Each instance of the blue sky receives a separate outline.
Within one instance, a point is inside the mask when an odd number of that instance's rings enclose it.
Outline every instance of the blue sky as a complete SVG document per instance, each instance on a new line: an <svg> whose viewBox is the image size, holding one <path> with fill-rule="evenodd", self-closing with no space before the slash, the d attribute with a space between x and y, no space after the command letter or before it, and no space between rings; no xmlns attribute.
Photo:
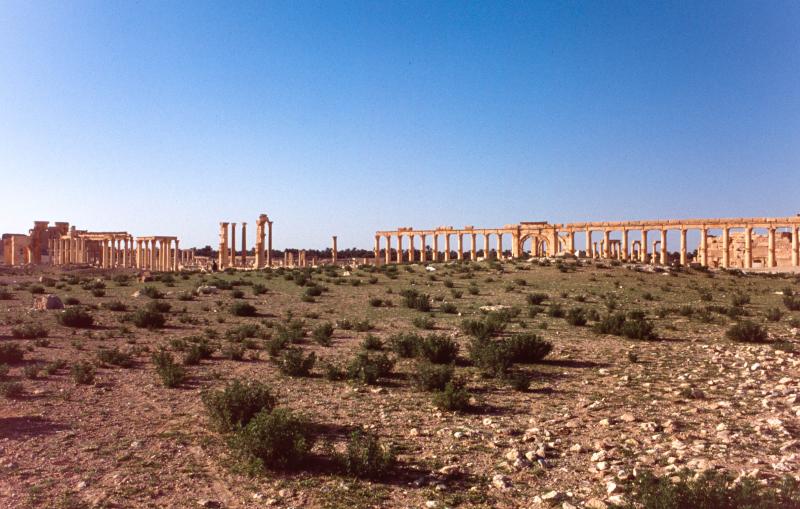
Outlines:
<svg viewBox="0 0 800 509"><path fill-rule="evenodd" d="M35 219L66 220L89 230L128 230L136 235L178 234L183 246L216 244L219 220L254 222L262 211L275 220L275 247L325 247L336 233L341 247L371 247L373 231L404 226L466 225L491 226L530 220L568 221L790 215L800 212L800 8L799 2L230 2L57 2L1 1L0 7L0 232L26 231Z"/></svg>

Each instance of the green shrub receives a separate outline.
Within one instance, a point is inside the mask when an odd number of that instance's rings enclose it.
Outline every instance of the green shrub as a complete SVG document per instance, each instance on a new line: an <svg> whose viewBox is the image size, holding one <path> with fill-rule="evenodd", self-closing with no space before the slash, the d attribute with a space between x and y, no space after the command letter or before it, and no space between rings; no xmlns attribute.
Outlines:
<svg viewBox="0 0 800 509"><path fill-rule="evenodd" d="M524 392L528 390L530 386L531 381L531 377L527 373L520 371L516 371L508 376L509 383L513 389L520 392Z"/></svg>
<svg viewBox="0 0 800 509"><path fill-rule="evenodd" d="M737 292L732 295L731 298L732 305L736 307L740 307L750 303L751 299L749 295L747 294Z"/></svg>
<svg viewBox="0 0 800 509"><path fill-rule="evenodd" d="M647 320L641 312L633 311L627 316L621 312L610 314L604 317L594 325L595 332L602 334L609 334L627 337L631 339L653 340L657 338L652 323Z"/></svg>
<svg viewBox="0 0 800 509"><path fill-rule="evenodd" d="M502 316L495 314L489 314L484 320L476 319L466 319L461 322L461 330L466 334L474 337L478 339L485 339L500 333L505 329L505 321Z"/></svg>
<svg viewBox="0 0 800 509"><path fill-rule="evenodd" d="M529 305L540 305L549 298L549 295L542 293L533 293L526 296L526 300Z"/></svg>
<svg viewBox="0 0 800 509"><path fill-rule="evenodd" d="M418 351L418 346L422 339L418 334L412 333L399 333L390 337L389 341L390 347L395 354L402 358L411 358L416 356Z"/></svg>
<svg viewBox="0 0 800 509"><path fill-rule="evenodd" d="M366 351L361 351L356 354L347 367L348 378L372 385L377 384L380 379L390 374L394 366L394 362L389 357L384 354L372 354Z"/></svg>
<svg viewBox="0 0 800 509"><path fill-rule="evenodd" d="M548 355L552 349L553 345L549 342L544 340L535 334L517 334L506 340L512 361L516 363L533 363L538 362Z"/></svg>
<svg viewBox="0 0 800 509"><path fill-rule="evenodd" d="M459 346L453 339L443 335L432 334L423 338L418 342L417 347L418 354L431 362L438 364L446 364L454 362L458 354Z"/></svg>
<svg viewBox="0 0 800 509"><path fill-rule="evenodd" d="M360 478L379 479L387 476L396 463L396 455L392 448L382 446L376 436L359 430L354 432L350 436L345 454L340 459L340 463L347 474Z"/></svg>
<svg viewBox="0 0 800 509"><path fill-rule="evenodd" d="M217 390L204 392L201 397L213 427L223 432L228 432L236 430L244 426L257 414L262 411L270 412L275 406L277 401L275 396L269 387L261 382L252 380L246 382L236 379L227 384L222 390Z"/></svg>
<svg viewBox="0 0 800 509"><path fill-rule="evenodd" d="M323 375L326 380L333 381L338 381L343 380L347 378L347 371L342 367L338 364L331 362L326 362L322 364Z"/></svg>
<svg viewBox="0 0 800 509"><path fill-rule="evenodd" d="M480 339L476 338L471 341L469 348L469 356L474 365L481 369L485 374L496 377L505 377L513 363L513 354L508 341L496 341L489 339Z"/></svg>
<svg viewBox="0 0 800 509"><path fill-rule="evenodd" d="M241 301L236 301L229 306L230 313L236 316L245 317L251 317L256 315L257 312L256 307L247 302Z"/></svg>
<svg viewBox="0 0 800 509"><path fill-rule="evenodd" d="M562 318L565 316L565 312L562 306L557 303L553 303L548 306L547 311L547 315L551 317L558 318Z"/></svg>
<svg viewBox="0 0 800 509"><path fill-rule="evenodd" d="M79 307L75 307L73 308L68 308L57 315L59 323L62 325L75 328L88 328L93 324L94 319L91 314Z"/></svg>
<svg viewBox="0 0 800 509"><path fill-rule="evenodd" d="M375 307L379 307L383 304L383 300L381 298L377 297L371 297L370 296L369 301L370 306Z"/></svg>
<svg viewBox="0 0 800 509"><path fill-rule="evenodd" d="M412 324L416 327L420 329L427 330L431 330L435 328L435 323L433 319L429 317L423 316L419 316L412 319Z"/></svg>
<svg viewBox="0 0 800 509"><path fill-rule="evenodd" d="M369 320L365 319L366 320L357 321L354 325L354 329L359 332L365 332L369 331L373 329L373 326Z"/></svg>
<svg viewBox="0 0 800 509"><path fill-rule="evenodd" d="M93 289L92 288L91 293L94 297L100 298L105 296L105 290L103 289Z"/></svg>
<svg viewBox="0 0 800 509"><path fill-rule="evenodd" d="M415 380L417 385L421 390L430 391L444 390L445 386L450 382L453 376L454 370L453 365L434 364L428 361L422 361L417 364L415 376Z"/></svg>
<svg viewBox="0 0 800 509"><path fill-rule="evenodd" d="M149 302L145 305L145 309L149 311L161 313L168 313L171 309L171 305L169 302L154 300Z"/></svg>
<svg viewBox="0 0 800 509"><path fill-rule="evenodd" d="M127 318L137 327L151 329L151 330L164 327L166 320L163 314L156 311L152 311L144 309L139 309L127 316Z"/></svg>
<svg viewBox="0 0 800 509"><path fill-rule="evenodd" d="M305 336L304 323L302 320L295 319L289 320L285 324L278 324L275 328L275 337L287 343L293 343L300 342Z"/></svg>
<svg viewBox="0 0 800 509"><path fill-rule="evenodd" d="M784 295L783 299L783 303L786 308L791 311L800 311L800 298L792 295Z"/></svg>
<svg viewBox="0 0 800 509"><path fill-rule="evenodd" d="M727 473L710 470L695 475L687 469L674 476L658 477L648 471L644 471L634 478L627 501L621 507L628 509L680 509L687 508L710 509L800 509L800 484L790 476L786 476L778 485L777 489L763 485L753 478L744 477L736 483Z"/></svg>
<svg viewBox="0 0 800 509"><path fill-rule="evenodd" d="M184 352L183 360L183 364L187 366L196 365L200 364L202 356L200 348L198 345L193 345Z"/></svg>
<svg viewBox="0 0 800 509"><path fill-rule="evenodd" d="M175 362L171 353L165 350L161 350L152 354L152 360L155 365L156 371L165 387L171 388L179 386L186 378L186 370Z"/></svg>
<svg viewBox="0 0 800 509"><path fill-rule="evenodd" d="M295 377L303 377L308 376L316 361L316 356L313 351L306 356L300 348L288 348L283 352L279 361L279 368L283 374Z"/></svg>
<svg viewBox="0 0 800 509"><path fill-rule="evenodd" d="M243 360L245 352L245 347L242 345L234 343L228 343L221 349L221 353L223 357L230 360L239 361Z"/></svg>
<svg viewBox="0 0 800 509"><path fill-rule="evenodd" d="M95 376L95 366L87 361L81 361L72 365L71 370L71 374L76 384L88 385L93 383Z"/></svg>
<svg viewBox="0 0 800 509"><path fill-rule="evenodd" d="M569 310L566 315L566 320L570 325L577 326L584 326L587 322L587 318L585 310L581 307L574 307Z"/></svg>
<svg viewBox="0 0 800 509"><path fill-rule="evenodd" d="M458 313L456 305L452 303L443 303L440 307L440 311L444 313L450 314L454 314Z"/></svg>
<svg viewBox="0 0 800 509"><path fill-rule="evenodd" d="M372 334L368 334L361 343L361 347L365 350L374 350L379 351L384 349L384 345L380 338Z"/></svg>
<svg viewBox="0 0 800 509"><path fill-rule="evenodd" d="M132 355L130 353L121 351L117 347L110 349L100 349L97 353L98 360L102 363L119 366L125 368L129 368L133 366L134 362Z"/></svg>
<svg viewBox="0 0 800 509"><path fill-rule="evenodd" d="M24 357L24 352L18 343L0 343L0 364L16 364L21 362Z"/></svg>
<svg viewBox="0 0 800 509"><path fill-rule="evenodd" d="M123 312L127 310L127 305L118 300L114 300L103 303L103 307L111 311L119 312Z"/></svg>
<svg viewBox="0 0 800 509"><path fill-rule="evenodd" d="M240 289L232 289L231 294L232 298L239 299L243 298L244 296L244 291Z"/></svg>
<svg viewBox="0 0 800 509"><path fill-rule="evenodd" d="M265 468L277 470L295 468L303 464L314 442L314 436L310 424L304 419L293 414L290 410L282 408L276 408L270 411L264 410L259 412L239 431L230 438L230 445L251 464L252 469L261 469Z"/></svg>
<svg viewBox="0 0 800 509"><path fill-rule="evenodd" d="M433 399L434 405L441 409L451 411L465 411L469 409L470 405L470 395L465 386L465 382L460 379L455 379L447 383L443 391L435 394Z"/></svg>
<svg viewBox="0 0 800 509"><path fill-rule="evenodd" d="M21 397L24 393L24 389L21 383L17 382L0 382L0 394L4 397L9 399L13 399Z"/></svg>
<svg viewBox="0 0 800 509"><path fill-rule="evenodd" d="M411 309L415 309L419 311L426 312L431 311L431 300L429 295L420 293L412 289L401 291L402 301L404 306Z"/></svg>
<svg viewBox="0 0 800 509"><path fill-rule="evenodd" d="M262 336L263 332L259 324L252 323L247 323L236 326L230 329L225 332L225 338L231 341L241 342L249 338L253 338Z"/></svg>
<svg viewBox="0 0 800 509"><path fill-rule="evenodd" d="M27 323L13 327L11 331L13 337L19 339L34 339L47 337L48 331L44 326L38 323Z"/></svg>
<svg viewBox="0 0 800 509"><path fill-rule="evenodd" d="M748 320L744 320L731 326L726 332L725 335L728 339L736 341L758 343L763 343L768 341L768 335L766 330L761 326Z"/></svg>
<svg viewBox="0 0 800 509"><path fill-rule="evenodd" d="M140 294L148 297L154 299L160 299L164 297L164 293L154 286L146 285L140 289Z"/></svg>
<svg viewBox="0 0 800 509"><path fill-rule="evenodd" d="M321 324L314 328L312 332L312 336L314 340L318 343L323 346L330 346L332 337L334 332L334 326L330 322L326 322Z"/></svg>
<svg viewBox="0 0 800 509"><path fill-rule="evenodd" d="M267 288L265 285L258 283L254 284L253 284L251 289L254 296L261 295L267 293Z"/></svg>
<svg viewBox="0 0 800 509"><path fill-rule="evenodd" d="M768 321L776 322L780 321L783 315L782 311L778 308L772 307L774 308L769 308L766 312L766 317Z"/></svg>

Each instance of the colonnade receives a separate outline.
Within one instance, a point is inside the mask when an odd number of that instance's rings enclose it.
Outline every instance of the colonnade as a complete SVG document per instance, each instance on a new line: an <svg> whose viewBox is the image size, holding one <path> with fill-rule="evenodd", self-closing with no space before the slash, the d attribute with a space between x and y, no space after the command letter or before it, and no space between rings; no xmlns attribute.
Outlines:
<svg viewBox="0 0 800 509"><path fill-rule="evenodd" d="M708 266L753 268L755 263L753 235L755 229L766 230L767 241L766 254L762 263L764 267L776 267L788 248L787 265L800 266L800 216L778 218L689 219L683 220L607 222L592 222L561 224L551 224L544 222L527 222L491 229L441 227L430 230L415 230L407 226L391 231L379 231L375 234L374 254L375 262L392 263L438 261L451 261L452 255L451 237L456 236L455 258L459 260L466 259L477 260L477 236L483 236L483 255L503 258L503 235L511 237L511 256L515 259L524 255L523 247L526 241L531 240L530 256L549 256L568 255L666 265L671 263L667 234L671 231L679 232L679 242L675 263L684 265L694 262ZM687 234L692 231L700 232L696 259L687 249ZM731 233L735 230L742 230L735 234L744 238L742 247L732 253ZM777 254L776 235L780 231L783 239L790 238L790 245ZM576 243L576 234L584 234L586 248L579 252ZM491 235L496 235L497 251L490 253ZM721 231L721 242L710 233L714 231ZM444 241L444 254L440 256L440 236ZM465 253L464 236L470 243ZM432 250L428 250L428 239L432 239ZM419 251L414 245L419 240Z"/></svg>
<svg viewBox="0 0 800 509"><path fill-rule="evenodd" d="M132 236L124 232L80 232L73 230L66 234L50 240L49 244L50 260L52 265L87 264L98 265L103 268L112 268L116 267L127 268L135 267L135 261L133 257L134 242Z"/></svg>
<svg viewBox="0 0 800 509"><path fill-rule="evenodd" d="M174 271L178 270L180 266L181 254L178 237L158 236L153 236L149 237L138 237L136 240L136 268L156 271Z"/></svg>
<svg viewBox="0 0 800 509"><path fill-rule="evenodd" d="M218 268L223 269L230 267L246 267L250 265L247 260L247 240L246 231L247 223L243 222L241 226L241 248L238 259L236 248L236 223L220 222L218 260ZM257 269L265 266L272 266L272 223L266 214L261 214L256 223L255 259L254 264Z"/></svg>

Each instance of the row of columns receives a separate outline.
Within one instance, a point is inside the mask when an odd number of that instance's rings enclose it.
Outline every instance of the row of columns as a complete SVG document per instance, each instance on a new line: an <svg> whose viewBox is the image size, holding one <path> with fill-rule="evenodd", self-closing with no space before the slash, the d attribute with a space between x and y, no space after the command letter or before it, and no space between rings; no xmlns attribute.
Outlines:
<svg viewBox="0 0 800 509"><path fill-rule="evenodd" d="M218 261L218 268L223 269L230 267L247 267L247 223L243 222L241 226L241 248L240 255L237 259L236 244L236 223L220 222ZM256 224L255 267L260 268L267 266L272 266L272 223L265 214L261 214Z"/></svg>
<svg viewBox="0 0 800 509"><path fill-rule="evenodd" d="M179 242L177 238L166 237L162 238L155 238L137 239L136 252L136 268L157 271L175 271L180 268L181 252L179 248ZM171 246L174 241L174 248Z"/></svg>
<svg viewBox="0 0 800 509"><path fill-rule="evenodd" d="M415 246L415 237L420 239L419 262L428 262L427 238L428 234L423 234L398 233L394 235L375 235L374 256L376 263L380 261L381 239L385 239L386 246L384 251L385 263L388 264L392 262L392 236L396 238L396 246L395 254L397 263L403 263L404 259L409 262L417 261L417 250ZM464 260L464 235L468 235L470 240L469 258L474 261L478 259L477 240L478 233L437 233L432 235L432 249L430 253L432 262L440 261L439 246L439 237L444 235L444 246L443 261L450 261L452 256L451 241L450 236L455 234L457 241L457 247L455 253L457 260ZM490 249L490 235L497 235L495 257L502 258L503 248L502 234L495 234L485 233L483 251L485 257L489 257ZM409 248L404 258L403 240L407 236L409 240Z"/></svg>

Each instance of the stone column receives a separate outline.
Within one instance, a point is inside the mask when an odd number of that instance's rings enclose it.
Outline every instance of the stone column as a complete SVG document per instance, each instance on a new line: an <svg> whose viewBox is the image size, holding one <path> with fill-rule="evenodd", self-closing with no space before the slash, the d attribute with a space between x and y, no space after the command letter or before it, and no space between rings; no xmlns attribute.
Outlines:
<svg viewBox="0 0 800 509"><path fill-rule="evenodd" d="M667 230L662 228L661 233L660 258L660 265L667 265L668 252L667 249Z"/></svg>
<svg viewBox="0 0 800 509"><path fill-rule="evenodd" d="M426 235L422 234L420 236L420 261L423 263L427 262L427 252L426 239Z"/></svg>
<svg viewBox="0 0 800 509"><path fill-rule="evenodd" d="M700 256L700 260L701 266L708 267L707 244L707 239L708 235L706 227L702 227L700 231L701 234L700 245L698 249Z"/></svg>
<svg viewBox="0 0 800 509"><path fill-rule="evenodd" d="M791 241L792 251L791 260L792 266L796 266L800 265L800 254L798 251L798 244L800 241L798 238L798 229L797 225L791 225Z"/></svg>
<svg viewBox="0 0 800 509"><path fill-rule="evenodd" d="M744 234L745 234L744 268L752 268L752 227L746 225Z"/></svg>
<svg viewBox="0 0 800 509"><path fill-rule="evenodd" d="M575 255L575 234L574 230L570 230L568 233L568 253L573 256Z"/></svg>
<svg viewBox="0 0 800 509"><path fill-rule="evenodd" d="M444 234L445 242L445 246L444 261L446 262L450 261L451 255L450 237L450 233L449 232Z"/></svg>
<svg viewBox="0 0 800 509"><path fill-rule="evenodd" d="M621 258L626 261L628 260L629 256L629 245L628 232L627 228L622 230L621 251Z"/></svg>
<svg viewBox="0 0 800 509"><path fill-rule="evenodd" d="M588 257L590 258L594 258L594 253L592 237L592 233L591 229L587 228L586 231L586 252Z"/></svg>
<svg viewBox="0 0 800 509"><path fill-rule="evenodd" d="M434 233L433 235L432 260L434 262L438 262L439 258L438 237L439 237L438 233Z"/></svg>
<svg viewBox="0 0 800 509"><path fill-rule="evenodd" d="M414 263L415 261L415 243L414 245L415 235L410 233L409 237L409 241L408 262L410 263Z"/></svg>
<svg viewBox="0 0 800 509"><path fill-rule="evenodd" d="M681 228L680 233L680 265L683 266L687 265L687 231L685 228Z"/></svg>
<svg viewBox="0 0 800 509"><path fill-rule="evenodd" d="M386 235L386 249L384 254L385 260L385 264L388 264L387 265L391 263L391 235Z"/></svg>
<svg viewBox="0 0 800 509"><path fill-rule="evenodd" d="M497 256L498 260L503 260L503 250L502 239L503 237L501 232L497 236Z"/></svg>
<svg viewBox="0 0 800 509"><path fill-rule="evenodd" d="M458 232L457 237L457 259L459 260L463 260L463 234Z"/></svg>
<svg viewBox="0 0 800 509"><path fill-rule="evenodd" d="M730 233L729 228L727 225L722 228L723 237L722 268L728 268L730 260L729 258L730 250Z"/></svg>
<svg viewBox="0 0 800 509"><path fill-rule="evenodd" d="M219 244L218 261L218 266L220 270L224 270L227 266L228 262L228 227L229 223L225 222L220 222Z"/></svg>
<svg viewBox="0 0 800 509"><path fill-rule="evenodd" d="M380 253L380 236L376 235L374 239L374 261L375 265L379 265Z"/></svg>
<svg viewBox="0 0 800 509"><path fill-rule="evenodd" d="M247 223L243 221L241 228L241 234L242 238L241 243L241 266L246 268L247 264L247 252L246 233L246 229Z"/></svg>
<svg viewBox="0 0 800 509"><path fill-rule="evenodd" d="M397 234L397 241L396 262L400 265L403 261L403 238L401 234Z"/></svg>
<svg viewBox="0 0 800 509"><path fill-rule="evenodd" d="M337 236L332 236L332 260L333 264L336 264L338 256L337 243Z"/></svg>
<svg viewBox="0 0 800 509"><path fill-rule="evenodd" d="M611 259L610 248L610 231L606 229L603 233L603 238L604 248L603 257L607 259Z"/></svg>
<svg viewBox="0 0 800 509"><path fill-rule="evenodd" d="M236 267L236 252L235 248L236 244L236 223L232 222L230 226L231 231L230 238L231 240L230 245L230 249L231 253L229 263L229 267Z"/></svg>
<svg viewBox="0 0 800 509"><path fill-rule="evenodd" d="M489 257L490 243L490 234L485 232L484 237L484 258L485 260L489 260L490 256Z"/></svg>
<svg viewBox="0 0 800 509"><path fill-rule="evenodd" d="M771 268L776 266L775 247L775 227L770 227L768 230L768 261L767 265Z"/></svg>
<svg viewBox="0 0 800 509"><path fill-rule="evenodd" d="M640 259L641 263L646 263L648 262L647 258L648 254L647 239L648 232L644 228L641 232L641 246L640 244L641 257Z"/></svg>
<svg viewBox="0 0 800 509"><path fill-rule="evenodd" d="M265 214L261 214L257 221L255 257L255 267L258 269L263 268L264 264L265 225L267 218Z"/></svg>
<svg viewBox="0 0 800 509"><path fill-rule="evenodd" d="M174 244L175 242L174 255L173 270L176 271L179 269L179 258L180 254L179 245L179 240L175 238Z"/></svg>
<svg viewBox="0 0 800 509"><path fill-rule="evenodd" d="M470 254L472 262L477 260L476 238L476 235L477 234L474 233L470 234L471 238L471 247Z"/></svg>

